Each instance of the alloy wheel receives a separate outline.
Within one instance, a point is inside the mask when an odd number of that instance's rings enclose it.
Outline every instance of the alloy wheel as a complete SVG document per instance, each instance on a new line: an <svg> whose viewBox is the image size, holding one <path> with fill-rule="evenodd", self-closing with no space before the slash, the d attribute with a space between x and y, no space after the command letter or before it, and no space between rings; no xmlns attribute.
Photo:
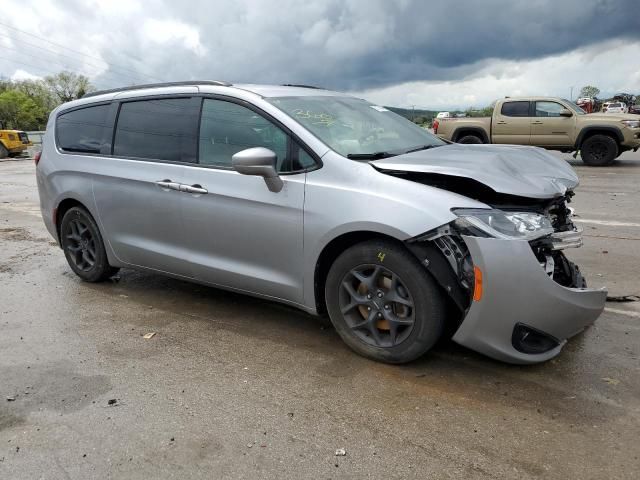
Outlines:
<svg viewBox="0 0 640 480"><path fill-rule="evenodd" d="M402 343L410 335L415 323L415 311L413 298L399 275L386 268L379 265L361 265L350 270L343 279L340 286L339 305L343 316L348 326L360 340L372 346L390 348Z"/></svg>
<svg viewBox="0 0 640 480"><path fill-rule="evenodd" d="M82 271L87 271L94 267L97 257L95 240L88 225L80 219L75 218L69 222L66 234L66 250L70 253L69 257L76 267Z"/></svg>

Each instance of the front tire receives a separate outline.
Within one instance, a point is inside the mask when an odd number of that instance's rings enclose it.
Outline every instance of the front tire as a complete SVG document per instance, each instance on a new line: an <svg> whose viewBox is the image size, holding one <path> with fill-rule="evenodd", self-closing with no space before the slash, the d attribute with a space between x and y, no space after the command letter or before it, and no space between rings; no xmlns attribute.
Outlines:
<svg viewBox="0 0 640 480"><path fill-rule="evenodd" d="M582 159L585 164L591 166L606 166L611 164L618 155L618 147L615 139L607 135L597 134L588 138L583 142L580 150Z"/></svg>
<svg viewBox="0 0 640 480"><path fill-rule="evenodd" d="M483 143L482 139L475 135L466 135L462 137L455 143L464 144L481 144Z"/></svg>
<svg viewBox="0 0 640 480"><path fill-rule="evenodd" d="M96 223L88 211L80 207L73 207L66 212L62 220L60 228L60 238L62 247L70 267L82 280L89 282L100 282L106 280L117 273L119 269L109 265L103 240Z"/></svg>
<svg viewBox="0 0 640 480"><path fill-rule="evenodd" d="M9 153L5 146L1 143L0 144L0 159L3 159L8 157L9 155Z"/></svg>
<svg viewBox="0 0 640 480"><path fill-rule="evenodd" d="M375 240L356 244L341 254L331 266L326 282L325 297L330 318L336 330L346 344L359 354L371 359L393 364L405 363L417 359L433 347L442 334L445 320L445 303L443 294L434 280L413 255L400 244L385 240Z"/></svg>

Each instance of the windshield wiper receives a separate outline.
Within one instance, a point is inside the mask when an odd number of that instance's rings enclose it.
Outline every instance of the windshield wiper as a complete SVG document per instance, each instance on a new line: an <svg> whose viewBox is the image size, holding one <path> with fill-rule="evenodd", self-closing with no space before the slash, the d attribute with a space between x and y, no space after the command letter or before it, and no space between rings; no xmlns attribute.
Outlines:
<svg viewBox="0 0 640 480"><path fill-rule="evenodd" d="M440 146L441 145L435 145L431 144L429 145L425 145L418 147L410 149L404 152L406 154L418 151L425 150L426 150Z"/></svg>
<svg viewBox="0 0 640 480"><path fill-rule="evenodd" d="M346 158L357 160L374 160L386 158L391 157L397 155L397 154L389 152L383 151L378 152L370 153L360 153L348 154Z"/></svg>

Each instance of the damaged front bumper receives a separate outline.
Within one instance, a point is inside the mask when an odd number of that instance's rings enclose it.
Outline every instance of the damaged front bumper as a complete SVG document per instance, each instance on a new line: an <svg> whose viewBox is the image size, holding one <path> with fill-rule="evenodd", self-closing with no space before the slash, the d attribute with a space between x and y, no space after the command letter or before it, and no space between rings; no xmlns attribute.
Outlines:
<svg viewBox="0 0 640 480"><path fill-rule="evenodd" d="M560 285L543 269L527 241L477 237L462 235L473 263L482 272L482 294L474 296L459 327L452 338L456 342L493 358L510 363L527 364L542 362L555 357L569 338L583 330L594 322L604 309L607 293L605 289L570 288Z"/></svg>

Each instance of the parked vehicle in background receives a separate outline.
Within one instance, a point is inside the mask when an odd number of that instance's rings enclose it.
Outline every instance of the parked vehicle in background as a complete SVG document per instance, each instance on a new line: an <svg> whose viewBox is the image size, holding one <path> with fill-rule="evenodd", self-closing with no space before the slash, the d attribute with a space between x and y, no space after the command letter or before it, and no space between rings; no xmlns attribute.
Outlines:
<svg viewBox="0 0 640 480"><path fill-rule="evenodd" d="M617 94L613 96L611 100L623 103L628 107L629 106L635 104L637 99L635 95L630 94L626 93L617 93Z"/></svg>
<svg viewBox="0 0 640 480"><path fill-rule="evenodd" d="M592 113L600 111L602 107L602 101L595 97L581 97L576 100L575 104L587 113Z"/></svg>
<svg viewBox="0 0 640 480"><path fill-rule="evenodd" d="M640 115L640 104L635 104L637 105L630 105L629 108L629 113L637 115Z"/></svg>
<svg viewBox="0 0 640 480"><path fill-rule="evenodd" d="M607 114L597 113L587 114L570 100L551 97L532 97L508 98L497 101L492 117L470 118L461 119L453 118L441 118L433 132L442 138L459 143L476 144L487 143L529 145L567 152L579 150L584 164L595 166L608 165L623 152L629 150L637 150L640 146L640 120L637 116L628 114Z"/></svg>
<svg viewBox="0 0 640 480"><path fill-rule="evenodd" d="M71 269L85 282L105 281L121 267L141 269L283 302L313 314L328 313L339 335L356 352L379 361L400 363L416 359L431 348L445 332L454 332L453 340L496 359L521 364L541 362L557 356L567 339L593 323L605 306L606 290L588 289L578 267L566 258L562 250L582 245L581 232L573 223L569 203L579 180L569 164L541 149L459 145L446 142L386 108L336 92L307 87L234 85L223 82L186 82L101 92L63 105L51 113L36 171L41 210L45 226L61 246Z"/></svg>
<svg viewBox="0 0 640 480"><path fill-rule="evenodd" d="M613 114L621 114L628 113L628 109L625 103L619 102L613 102L609 103L604 103L602 113Z"/></svg>
<svg viewBox="0 0 640 480"><path fill-rule="evenodd" d="M0 122L0 159L18 156L24 152L32 144L29 140L28 136L24 131L8 129L3 129L3 125Z"/></svg>
<svg viewBox="0 0 640 480"><path fill-rule="evenodd" d="M437 119L448 118L452 117L450 112L439 112L436 116Z"/></svg>

